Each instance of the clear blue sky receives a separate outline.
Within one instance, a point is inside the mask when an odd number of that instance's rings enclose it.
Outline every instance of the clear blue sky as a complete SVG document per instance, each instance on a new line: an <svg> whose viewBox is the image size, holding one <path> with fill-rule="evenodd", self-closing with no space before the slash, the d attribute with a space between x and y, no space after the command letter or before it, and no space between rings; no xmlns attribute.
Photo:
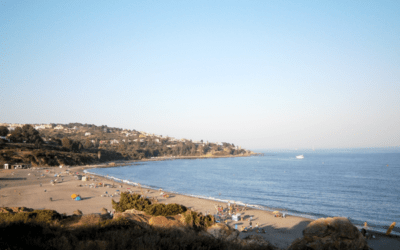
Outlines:
<svg viewBox="0 0 400 250"><path fill-rule="evenodd" d="M148 1L14 1L0 1L0 122L15 123L64 123L77 122L131 129L180 138L217 142L230 142L248 149L304 148L392 147L400 145L400 1Z"/></svg>

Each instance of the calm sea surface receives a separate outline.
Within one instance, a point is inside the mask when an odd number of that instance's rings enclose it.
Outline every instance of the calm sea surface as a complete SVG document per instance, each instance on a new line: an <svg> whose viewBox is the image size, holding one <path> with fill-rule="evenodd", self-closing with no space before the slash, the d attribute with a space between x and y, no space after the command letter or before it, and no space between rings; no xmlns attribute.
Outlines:
<svg viewBox="0 0 400 250"><path fill-rule="evenodd" d="M137 165L109 168L91 169L90 173L117 178L117 181L127 181L156 189L161 188L168 191L211 199L226 201L230 200L239 203L251 205L261 209L271 210L280 209L289 214L315 219L320 217L337 216L348 217L355 225L360 226L367 221L370 228L379 231L385 231L392 222L400 223L400 153L326 152L311 151L304 154L305 159L295 159L299 152L265 152L264 156L229 158L184 160L171 160L141 163ZM394 233L400 235L400 229L397 225Z"/></svg>

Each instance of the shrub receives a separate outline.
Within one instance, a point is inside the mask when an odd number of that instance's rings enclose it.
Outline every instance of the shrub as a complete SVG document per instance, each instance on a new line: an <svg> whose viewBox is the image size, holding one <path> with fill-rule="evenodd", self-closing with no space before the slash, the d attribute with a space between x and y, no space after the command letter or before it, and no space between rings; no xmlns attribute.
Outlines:
<svg viewBox="0 0 400 250"><path fill-rule="evenodd" d="M141 211L143 211L147 206L151 205L150 199L146 199L137 194L130 194L127 192L123 192L122 194L121 192L120 202L115 202L112 198L112 207L118 212L123 212L129 209L135 209Z"/></svg>
<svg viewBox="0 0 400 250"><path fill-rule="evenodd" d="M121 193L120 201L116 202L112 199L112 205L114 209L118 212L123 212L129 209L134 209L145 212L149 215L156 216L162 215L163 216L171 216L179 214L184 212L188 209L186 207L178 204L167 204L169 205L161 204L151 204L151 201L142 197L141 195L135 194L130 194L126 192Z"/></svg>
<svg viewBox="0 0 400 250"><path fill-rule="evenodd" d="M41 222L49 224L56 220L60 220L62 217L60 214L53 210L35 210L30 212L8 213L0 213L0 218L8 222L22 222L26 223L32 221Z"/></svg>
<svg viewBox="0 0 400 250"><path fill-rule="evenodd" d="M167 204L169 205L161 204L153 204L145 208L145 210L146 214L154 216L173 216L184 212L188 209L186 207L178 204Z"/></svg>
<svg viewBox="0 0 400 250"><path fill-rule="evenodd" d="M206 228L212 226L214 223L214 217L210 215L204 216L200 213L198 213L194 211L187 211L183 214L184 222L187 224L194 227L202 228Z"/></svg>

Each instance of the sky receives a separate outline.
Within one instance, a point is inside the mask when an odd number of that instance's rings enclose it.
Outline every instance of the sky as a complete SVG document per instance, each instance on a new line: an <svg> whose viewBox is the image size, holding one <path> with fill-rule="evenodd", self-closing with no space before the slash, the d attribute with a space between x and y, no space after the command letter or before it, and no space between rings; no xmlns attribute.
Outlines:
<svg viewBox="0 0 400 250"><path fill-rule="evenodd" d="M400 1L168 1L8 1L0 0L0 123L66 123L76 122L137 130L171 137L216 142L230 142L248 149L350 148L400 147Z"/></svg>

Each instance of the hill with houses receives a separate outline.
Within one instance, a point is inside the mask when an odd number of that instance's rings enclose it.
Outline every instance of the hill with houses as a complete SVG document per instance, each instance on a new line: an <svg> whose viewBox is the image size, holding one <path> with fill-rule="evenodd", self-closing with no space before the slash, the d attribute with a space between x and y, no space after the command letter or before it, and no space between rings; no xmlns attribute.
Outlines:
<svg viewBox="0 0 400 250"><path fill-rule="evenodd" d="M253 152L244 149L231 143L194 141L189 139L179 139L172 137L147 133L140 131L88 124L75 123L63 124L14 124L2 123L0 127L1 134L0 141L0 164L11 164L24 163L34 165L56 166L61 165L82 165L119 160L133 160L188 157L193 158L206 157L245 156L254 154Z"/></svg>

